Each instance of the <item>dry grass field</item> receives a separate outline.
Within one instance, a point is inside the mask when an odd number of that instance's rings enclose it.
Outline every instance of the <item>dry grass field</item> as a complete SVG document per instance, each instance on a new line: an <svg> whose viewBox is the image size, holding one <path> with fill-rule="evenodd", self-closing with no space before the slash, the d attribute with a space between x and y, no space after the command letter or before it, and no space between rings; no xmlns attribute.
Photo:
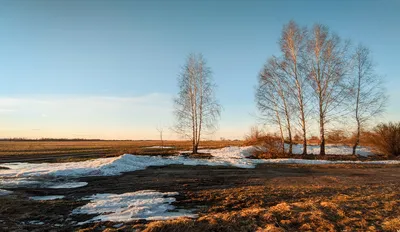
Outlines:
<svg viewBox="0 0 400 232"><path fill-rule="evenodd" d="M75 189L27 189L23 188L13 189L16 194L1 199L0 212L0 231L159 231L329 231L397 231L400 227L400 165L318 165L314 166L300 165L260 165L253 169L244 169L229 167L191 166L171 165L163 167L155 167L111 177L83 177L78 180L89 182L87 186ZM75 200L96 193L121 193L137 191L144 189L151 189L163 192L176 191L180 193L174 205L181 208L194 209L199 217L195 219L183 218L164 221L149 221L141 220L124 223L114 222L103 222L79 226L75 223L86 220L94 216L84 215L70 215L72 210L87 202ZM41 202L28 200L28 197L34 195L57 195L64 194L66 199ZM26 223L33 220L43 221L45 225L34 225Z"/></svg>
<svg viewBox="0 0 400 232"><path fill-rule="evenodd" d="M127 153L131 154L156 155L170 155L180 151L190 149L191 145L190 141L164 141L164 147L174 147L170 149L154 149L148 148L154 146L161 146L161 142L156 140L146 141L108 141L104 140L98 141L72 141L40 141L31 141L0 141L0 162L23 161L48 161L53 162L74 161L92 158L115 156L121 155ZM204 148L219 148L229 146L238 146L243 145L243 141L202 141L200 146Z"/></svg>
<svg viewBox="0 0 400 232"><path fill-rule="evenodd" d="M400 165L335 164L327 165L258 164L255 169L247 169L223 166L196 166L174 165L148 167L147 169L128 172L118 176L104 176L80 177L75 180L89 183L85 187L66 189L36 188L19 187L6 188L14 193L0 198L0 231L125 231L177 232L206 231L329 231L390 231L397 232L400 228ZM170 155L182 150L189 150L191 143L180 141L164 141L164 145L173 149L148 148L161 145L159 141L0 141L0 161L4 163L12 161L51 162L77 161L86 159L120 155L124 153L154 155ZM178 192L174 206L178 208L191 210L199 216L195 218L181 218L163 221L136 220L124 223L116 222L101 222L78 225L78 222L90 219L94 215L72 215L71 211L87 203L81 198L95 194L106 193L120 194L148 189L163 192ZM200 145L204 148L215 148L244 145L244 141L205 141ZM29 196L64 195L65 199L46 201L32 201ZM43 224L31 224L36 221ZM312 159L316 157L305 157Z"/></svg>

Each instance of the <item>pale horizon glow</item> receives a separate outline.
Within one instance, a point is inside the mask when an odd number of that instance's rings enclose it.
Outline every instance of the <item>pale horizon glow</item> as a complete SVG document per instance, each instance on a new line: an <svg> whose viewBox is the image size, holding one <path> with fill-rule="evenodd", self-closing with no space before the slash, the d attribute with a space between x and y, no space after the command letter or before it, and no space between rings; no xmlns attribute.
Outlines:
<svg viewBox="0 0 400 232"><path fill-rule="evenodd" d="M173 96L168 94L153 93L136 97L87 96L69 95L42 95L27 97L0 98L0 117L4 119L1 123L0 138L25 138L29 139L48 138L64 138L71 139L75 138L90 139L120 139L124 140L159 139L158 127L163 129L163 139L168 140L177 140L184 139L172 131L173 121L172 102ZM221 129L213 135L205 135L204 139L219 139L221 134L229 134L228 139L243 139L242 131L246 129L247 125L229 130Z"/></svg>
<svg viewBox="0 0 400 232"><path fill-rule="evenodd" d="M273 55L280 55L278 41L283 25L294 19L300 26L311 26L315 23L325 24L344 39L351 39L354 44L362 43L371 49L378 74L386 77L385 86L390 97L386 113L376 122L398 121L400 117L400 84L398 58L400 47L400 33L398 29L400 1L297 1L293 0L277 1L186 1L180 0L162 1L158 0L140 1L75 1L59 0L18 1L4 0L0 9L0 31L4 32L0 39L0 138L75 138L98 139L159 139L157 127L164 127L164 140L184 139L171 130L174 122L172 99L178 93L177 76L188 54L194 52L202 53L212 70L217 87L216 96L223 107L218 132L203 139L242 139L252 126L259 124L254 96L258 73L267 59ZM352 123L346 123L346 128L352 128ZM310 123L311 128L315 122L314 118Z"/></svg>

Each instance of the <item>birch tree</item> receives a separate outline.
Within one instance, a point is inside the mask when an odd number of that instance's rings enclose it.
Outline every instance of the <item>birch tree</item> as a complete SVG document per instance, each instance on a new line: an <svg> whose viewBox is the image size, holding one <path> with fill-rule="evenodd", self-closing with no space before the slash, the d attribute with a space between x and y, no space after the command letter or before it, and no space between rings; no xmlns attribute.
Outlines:
<svg viewBox="0 0 400 232"><path fill-rule="evenodd" d="M282 148L284 153L284 126L286 129L289 140L289 154L292 154L292 148L293 144L292 139L291 114L291 110L289 101L287 96L289 95L285 78L284 74L280 68L281 64L276 57L273 57L265 64L263 69L259 75L259 83L256 92L256 98L257 106L260 112L268 119L272 121L277 123L279 127L282 144Z"/></svg>
<svg viewBox="0 0 400 232"><path fill-rule="evenodd" d="M302 66L302 59L304 56L305 43L307 38L307 34L305 29L301 29L294 21L290 21L287 25L284 26L281 37L279 42L281 50L283 54L283 61L281 67L287 77L288 88L290 96L294 97L294 103L298 112L298 120L299 118L301 128L303 145L303 155L307 155L307 128L306 119L307 87L306 78L307 76L303 67Z"/></svg>
<svg viewBox="0 0 400 232"><path fill-rule="evenodd" d="M175 131L184 137L190 139L192 142L192 152L196 155L202 134L212 134L217 128L217 121L220 116L221 107L216 98L215 97L215 85L212 81L212 73L210 67L207 66L206 62L201 54L190 54L187 59L185 64L178 78L179 91L178 95L174 100L174 114L176 118Z"/></svg>
<svg viewBox="0 0 400 232"><path fill-rule="evenodd" d="M308 74L308 80L313 90L312 92L317 101L318 117L320 132L320 155L325 155L325 139L326 125L335 119L335 117L340 117L344 113L343 108L343 102L349 97L347 85L349 70L349 42L342 42L339 37L330 33L328 28L325 26L317 24L312 30L308 39L307 44L306 66Z"/></svg>
<svg viewBox="0 0 400 232"><path fill-rule="evenodd" d="M159 133L160 140L161 144L161 148L162 150L164 149L163 134L164 128L161 126L157 126L157 128L156 128Z"/></svg>
<svg viewBox="0 0 400 232"><path fill-rule="evenodd" d="M360 133L365 124L370 120L383 112L385 107L385 103L387 99L382 83L382 78L374 72L375 70L370 52L368 48L361 45L359 45L356 49L354 57L354 69L355 67L353 86L353 98L352 105L354 105L353 111L354 118L356 122L356 140L353 146L353 155L355 155L357 147L360 141Z"/></svg>

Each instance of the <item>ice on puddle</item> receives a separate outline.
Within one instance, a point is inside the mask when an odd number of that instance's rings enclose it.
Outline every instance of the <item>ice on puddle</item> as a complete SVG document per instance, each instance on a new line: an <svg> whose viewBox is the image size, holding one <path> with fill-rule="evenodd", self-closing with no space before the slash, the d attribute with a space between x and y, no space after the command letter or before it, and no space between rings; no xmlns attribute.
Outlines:
<svg viewBox="0 0 400 232"><path fill-rule="evenodd" d="M83 198L83 200L90 200L89 203L74 210L73 210L72 214L101 214L87 221L81 222L78 224L80 225L88 223L102 221L125 222L142 219L151 220L163 220L181 217L196 217L196 215L186 210L175 210L175 207L170 204L176 200L173 196L178 195L178 192L171 192L163 193L150 190L141 190L143 191L132 192L121 194L96 194L89 197Z"/></svg>
<svg viewBox="0 0 400 232"><path fill-rule="evenodd" d="M42 201L53 200L62 199L65 197L62 195L50 195L46 196L34 196L29 198L29 199L37 201Z"/></svg>

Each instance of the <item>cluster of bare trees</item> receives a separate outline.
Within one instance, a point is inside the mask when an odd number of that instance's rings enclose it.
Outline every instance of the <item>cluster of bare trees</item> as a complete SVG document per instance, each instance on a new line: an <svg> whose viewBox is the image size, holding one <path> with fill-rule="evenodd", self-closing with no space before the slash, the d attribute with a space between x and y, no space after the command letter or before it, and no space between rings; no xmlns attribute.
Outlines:
<svg viewBox="0 0 400 232"><path fill-rule="evenodd" d="M312 29L299 27L295 22L291 21L283 27L282 34L279 40L281 55L271 57L264 66L259 75L259 81L256 92L256 100L258 108L264 118L278 126L283 147L286 136L289 147L287 152L292 153L292 138L294 131L299 130L302 136L303 154L307 154L307 134L313 119L319 124L320 146L320 154L325 156L325 134L329 125L339 119L352 118L354 122L356 135L356 141L352 152L355 154L359 141L360 132L369 120L383 112L386 97L382 88L381 76L376 74L369 50L365 46L352 47L350 41L344 41L337 35L329 31L326 26L317 24Z"/></svg>

